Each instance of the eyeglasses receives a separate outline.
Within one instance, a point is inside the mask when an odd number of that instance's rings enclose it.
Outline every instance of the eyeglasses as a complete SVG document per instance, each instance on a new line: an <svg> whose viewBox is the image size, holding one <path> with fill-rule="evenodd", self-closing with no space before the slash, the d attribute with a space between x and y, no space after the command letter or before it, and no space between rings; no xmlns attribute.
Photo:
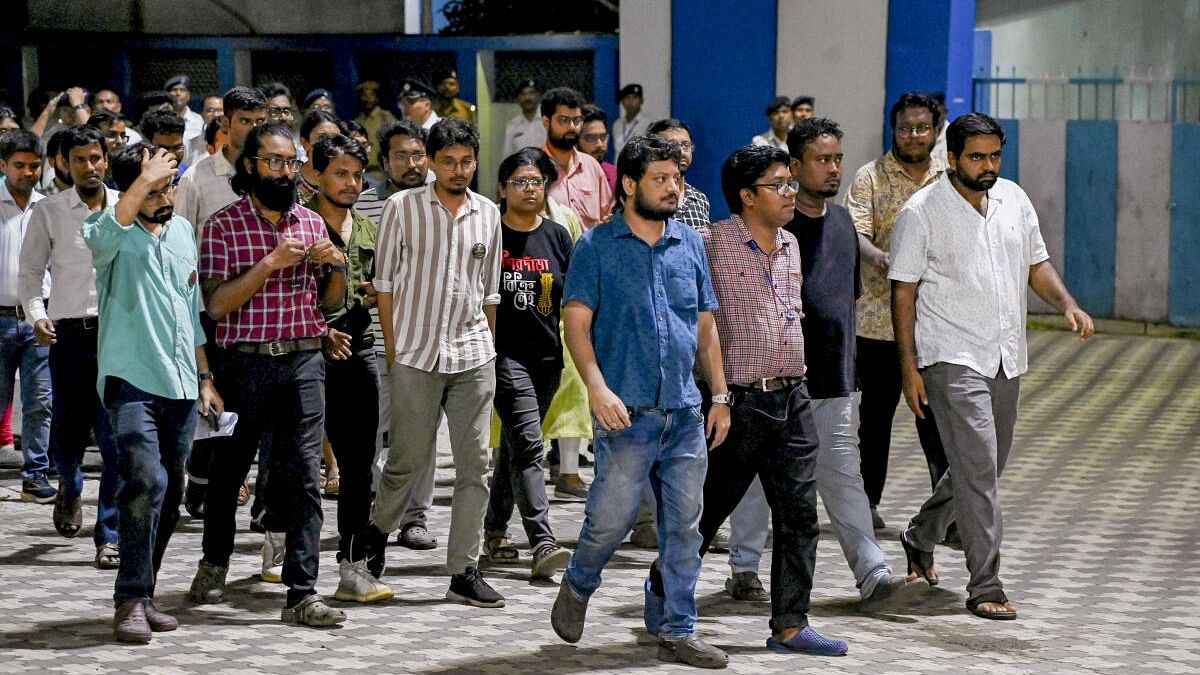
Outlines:
<svg viewBox="0 0 1200 675"><path fill-rule="evenodd" d="M267 110L270 117L293 117L293 112L290 107L272 107Z"/></svg>
<svg viewBox="0 0 1200 675"><path fill-rule="evenodd" d="M542 189L548 182L543 178L515 178L507 180L506 184L519 190L524 190L531 187L535 189Z"/></svg>
<svg viewBox="0 0 1200 675"><path fill-rule="evenodd" d="M582 134L581 139L587 143L596 144L607 141L609 137L609 133L598 133L594 134Z"/></svg>
<svg viewBox="0 0 1200 675"><path fill-rule="evenodd" d="M177 158L181 156L183 152L185 147L183 143L173 145L160 145L159 147L164 150L168 153L173 155L177 157Z"/></svg>
<svg viewBox="0 0 1200 675"><path fill-rule="evenodd" d="M695 144L690 141L684 141L678 142L677 140L677 144L683 151L691 151L695 149Z"/></svg>
<svg viewBox="0 0 1200 675"><path fill-rule="evenodd" d="M172 197L177 187L173 184L172 184L160 190L147 193L146 198L147 201L153 201L162 198L168 198Z"/></svg>
<svg viewBox="0 0 1200 675"><path fill-rule="evenodd" d="M224 113L223 108L217 107L207 107L202 110L202 112L207 114L220 116Z"/></svg>
<svg viewBox="0 0 1200 675"><path fill-rule="evenodd" d="M276 157L254 157L255 160L265 162L271 171L279 171L286 167L293 172L298 170L304 163L298 159L293 158L287 159Z"/></svg>
<svg viewBox="0 0 1200 675"><path fill-rule="evenodd" d="M933 126L926 124L915 126L898 126L896 129L898 135L903 136L926 136L932 131Z"/></svg>
<svg viewBox="0 0 1200 675"><path fill-rule="evenodd" d="M439 167L446 171L453 171L460 167L465 171L470 171L475 165L477 161L473 158L468 158L464 159L460 162L448 158L438 162Z"/></svg>
<svg viewBox="0 0 1200 675"><path fill-rule="evenodd" d="M414 164L418 164L424 161L428 156L424 153L411 153L396 152L390 156L392 160L404 164L410 163Z"/></svg>
<svg viewBox="0 0 1200 675"><path fill-rule="evenodd" d="M581 127L584 122L584 118L581 116L572 117L564 115L557 115L553 118L560 124L575 127Z"/></svg>
<svg viewBox="0 0 1200 675"><path fill-rule="evenodd" d="M799 186L798 181L793 180L784 182L759 184L754 184L751 186L755 187L774 188L779 195L783 196L787 196L798 192Z"/></svg>

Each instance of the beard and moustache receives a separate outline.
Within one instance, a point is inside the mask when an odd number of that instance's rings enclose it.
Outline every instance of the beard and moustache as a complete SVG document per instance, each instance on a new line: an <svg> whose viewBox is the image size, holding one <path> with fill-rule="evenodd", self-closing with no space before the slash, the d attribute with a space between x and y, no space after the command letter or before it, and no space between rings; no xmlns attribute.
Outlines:
<svg viewBox="0 0 1200 675"><path fill-rule="evenodd" d="M956 166L953 171L953 176L955 180L968 189L977 192L985 192L991 188L997 182L997 174L990 172L986 172L982 173L977 176L972 176L961 169L961 167Z"/></svg>
<svg viewBox="0 0 1200 675"><path fill-rule="evenodd" d="M564 133L560 136L548 135L548 141L552 146L561 150L569 150L577 146L579 139L579 133L572 131Z"/></svg>
<svg viewBox="0 0 1200 675"><path fill-rule="evenodd" d="M164 206L157 209L149 215L139 214L139 217L145 222L155 224L162 224L167 222L173 217L173 206Z"/></svg>
<svg viewBox="0 0 1200 675"><path fill-rule="evenodd" d="M273 211L286 211L297 202L297 174L293 174L291 177L281 176L264 177L256 171L253 175L252 193L265 207Z"/></svg>
<svg viewBox="0 0 1200 675"><path fill-rule="evenodd" d="M639 185L635 190L632 207L633 212L645 219L653 221L663 221L675 214L677 207L661 208L651 205L646 199Z"/></svg>

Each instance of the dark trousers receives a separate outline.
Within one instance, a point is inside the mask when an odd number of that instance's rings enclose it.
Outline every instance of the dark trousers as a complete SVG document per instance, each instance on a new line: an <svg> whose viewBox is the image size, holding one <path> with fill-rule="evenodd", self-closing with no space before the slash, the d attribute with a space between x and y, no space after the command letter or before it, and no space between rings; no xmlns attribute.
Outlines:
<svg viewBox="0 0 1200 675"><path fill-rule="evenodd" d="M902 394L902 380L896 342L858 337L856 366L861 389L859 445L864 488L871 506L876 507L880 503L887 475L893 419ZM917 431L930 474L932 489L949 467L945 451L940 438L932 410L926 405L923 409L925 420L915 418Z"/></svg>
<svg viewBox="0 0 1200 675"><path fill-rule="evenodd" d="M700 551L703 556L721 525L738 505L756 475L760 478L771 513L774 542L770 589L772 605L771 628L777 632L790 627L804 627L807 623L819 532L817 515L815 470L818 448L818 437L806 388L803 384L771 393L731 387L735 394L730 431L724 443L709 453L709 465L703 492L704 506L699 525L702 542ZM705 412L710 407L705 396Z"/></svg>
<svg viewBox="0 0 1200 675"><path fill-rule="evenodd" d="M549 523L549 507L543 469L543 444L542 421L558 388L562 365L554 360L523 363L505 356L498 356L496 362L496 388L494 408L502 423L500 442L492 475L488 509L484 521L486 537L507 536L507 526L515 505L519 512L531 549L556 542Z"/></svg>
<svg viewBox="0 0 1200 675"><path fill-rule="evenodd" d="M340 471L340 489L338 498L337 521L339 536L338 561L350 555L352 537L369 524L372 495L372 473L378 424L379 376L374 346L355 346L352 356L345 360L326 359L325 402L325 429Z"/></svg>
<svg viewBox="0 0 1200 675"><path fill-rule="evenodd" d="M119 515L120 563L115 584L114 602L117 606L129 599L149 599L154 597L157 576L168 544L179 518L179 508L183 493L185 467L196 425L196 401L192 399L170 399L148 393L119 378L107 377L104 400L116 437L118 462L117 469L123 481L117 500Z"/></svg>
<svg viewBox="0 0 1200 675"><path fill-rule="evenodd" d="M50 441L50 455L60 475L60 490L64 498L75 498L81 494L83 485L82 464L90 430L94 434L103 462L98 499L97 516L93 537L97 547L118 542L118 520L117 495L122 484L117 467L117 451L110 419L97 391L98 366L97 361L98 328L87 329L72 321L59 321L54 323L58 342L50 347L49 360L53 393Z"/></svg>
<svg viewBox="0 0 1200 675"><path fill-rule="evenodd" d="M270 433L271 445L268 463L274 489L269 491L267 511L286 535L286 553L281 577L288 588L288 606L315 592L323 515L319 483L325 404L325 359L319 351L298 352L274 357L228 350L226 354L225 383L222 392L227 409L238 414L239 419L226 455L212 464L203 539L204 559L214 565L227 566L233 549L237 495L264 434Z"/></svg>

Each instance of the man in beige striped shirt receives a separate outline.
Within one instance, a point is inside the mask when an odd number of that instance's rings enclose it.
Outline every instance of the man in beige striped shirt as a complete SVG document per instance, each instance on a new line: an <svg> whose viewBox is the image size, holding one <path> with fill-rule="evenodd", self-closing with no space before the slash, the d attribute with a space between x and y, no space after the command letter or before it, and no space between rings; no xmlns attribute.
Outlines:
<svg viewBox="0 0 1200 675"><path fill-rule="evenodd" d="M383 329L391 397L390 449L378 488L371 524L361 538L369 568L377 577L383 572L386 535L399 525L418 477L435 461L436 439L441 413L446 415L456 471L447 557L451 581L446 598L481 607L502 607L505 599L485 582L478 569L479 544L488 496L488 457L487 440L495 382L494 326L499 295L501 252L500 213L493 203L467 189L475 170L479 143L476 128L459 118L446 118L432 127L425 148L436 176L435 183L393 195L385 205L380 224L374 282Z"/></svg>

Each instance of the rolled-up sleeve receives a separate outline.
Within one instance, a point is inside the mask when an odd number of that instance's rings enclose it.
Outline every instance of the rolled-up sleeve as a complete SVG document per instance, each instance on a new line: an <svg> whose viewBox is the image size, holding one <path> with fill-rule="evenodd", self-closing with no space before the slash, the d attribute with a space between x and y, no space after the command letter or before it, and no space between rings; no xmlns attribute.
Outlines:
<svg viewBox="0 0 1200 675"><path fill-rule="evenodd" d="M373 279L373 285L378 292L394 293L394 276L397 272L402 261L403 249L403 242L400 230L401 207L398 200L388 199L385 203L380 217L376 249L375 272Z"/></svg>

